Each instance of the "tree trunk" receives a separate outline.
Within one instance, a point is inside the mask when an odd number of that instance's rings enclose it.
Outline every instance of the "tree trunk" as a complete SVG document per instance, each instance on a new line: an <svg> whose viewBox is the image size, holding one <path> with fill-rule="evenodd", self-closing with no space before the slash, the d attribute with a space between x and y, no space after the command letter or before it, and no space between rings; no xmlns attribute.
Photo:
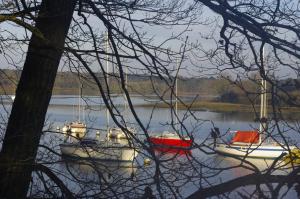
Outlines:
<svg viewBox="0 0 300 199"><path fill-rule="evenodd" d="M31 174L37 152L41 134L43 127L48 105L50 100L55 79L58 67L62 54L66 36L71 22L76 0L42 0L41 9L38 16L35 27L43 34L44 40L39 35L33 34L30 41L26 59L16 93L16 98L14 102L8 123L2 149L0 153L0 198L22 198L26 197L31 178Z"/></svg>

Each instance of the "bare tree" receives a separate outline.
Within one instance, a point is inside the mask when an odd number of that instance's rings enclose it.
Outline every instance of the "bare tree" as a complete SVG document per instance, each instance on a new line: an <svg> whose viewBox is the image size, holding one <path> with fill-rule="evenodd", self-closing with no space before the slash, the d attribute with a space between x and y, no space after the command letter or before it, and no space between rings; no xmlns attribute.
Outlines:
<svg viewBox="0 0 300 199"><path fill-rule="evenodd" d="M229 197L237 192L239 197L281 197L294 186L298 187L298 167L292 164L288 169L278 164L282 160L276 159L263 171L245 158L233 158L235 165L225 165L219 161L207 132L203 135L199 132L204 123L210 122L212 127L216 127L214 122L199 117L193 108L197 95L188 103L176 92L176 83L183 71L193 77L199 77L205 72L215 75L219 72L223 74L230 73L225 78L243 92L256 113L255 101L260 93L244 84L250 82L259 87L258 79L253 77L253 72L258 72L271 86L270 93L273 111L272 116L275 120L273 127L287 145L287 139L284 126L299 133L298 123L292 124L286 121L276 100L280 100L290 105L299 106L299 101L279 85L278 79L266 72L263 66L264 56L263 49L266 45L270 50L268 57L269 63L299 73L299 8L296 2L280 1L225 1L221 0L207 1L121 1L71 0L59 1L55 0L31 1L20 0L12 2L2 1L0 8L0 22L16 24L25 30L22 39L8 31L2 32L0 47L8 63L18 68L22 68L9 51L20 53L21 60L27 54L18 85L15 99L6 128L0 156L1 197L13 198L36 197L120 197L169 198ZM49 129L45 130L45 118L55 79L59 65L77 74L80 80L97 89L115 124L125 132L131 146L139 148L140 159L135 159L138 169L123 173L102 162L84 161L79 164L67 162L63 170L57 168L57 163L61 161L58 145L61 140L59 135ZM187 135L193 140L192 153L178 154L157 153L149 141L151 130L150 126L158 106L166 106L170 112L170 120L160 121L163 125L176 131L181 136ZM146 122L142 120L131 99L131 91L135 89L126 82L127 69L133 75L146 76L150 83L147 89L161 101L153 106L149 117ZM126 96L133 121L138 125L142 136L133 135L128 129L128 124L121 109L113 100L113 84ZM208 25L215 29L206 35L201 31L202 38L213 41L215 45L205 46L185 36L191 28ZM251 174L241 177L237 177L226 182L217 180L233 169L243 169ZM166 39L150 33L153 28L162 29L170 33ZM181 117L174 108L176 100L185 111ZM202 10L210 11L211 19L203 20ZM144 168L141 161L149 158L154 163ZM109 62L114 65L116 71L107 71L105 66ZM241 186L256 186L249 191L242 191ZM272 174L276 171L289 172L283 175ZM192 118L192 124L187 124L188 118ZM28 45L28 51L24 52L24 46ZM210 62L208 69L202 66ZM90 172L81 172L83 167ZM45 135L50 137L40 139Z"/></svg>
<svg viewBox="0 0 300 199"><path fill-rule="evenodd" d="M35 27L41 34L39 35L33 34L30 42L27 56L22 74L19 82L13 107L9 119L1 152L1 185L2 183L1 194L2 197L26 197L31 177L31 173L34 163L46 113L48 104L51 96L52 89L58 66L63 50L64 43L75 5L75 1L64 1L63 3L59 1L44 1L41 5L41 9L37 18ZM35 119L31 120L34 114Z"/></svg>

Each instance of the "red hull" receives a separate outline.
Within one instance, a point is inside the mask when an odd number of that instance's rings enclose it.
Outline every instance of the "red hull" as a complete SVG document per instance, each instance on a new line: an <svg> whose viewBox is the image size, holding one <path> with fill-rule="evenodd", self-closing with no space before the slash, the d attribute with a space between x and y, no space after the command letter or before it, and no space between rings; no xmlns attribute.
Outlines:
<svg viewBox="0 0 300 199"><path fill-rule="evenodd" d="M175 139L167 138L162 138L150 137L150 141L152 144L157 145L164 148L167 147L173 148L176 149L188 149L190 148L192 144L192 140Z"/></svg>

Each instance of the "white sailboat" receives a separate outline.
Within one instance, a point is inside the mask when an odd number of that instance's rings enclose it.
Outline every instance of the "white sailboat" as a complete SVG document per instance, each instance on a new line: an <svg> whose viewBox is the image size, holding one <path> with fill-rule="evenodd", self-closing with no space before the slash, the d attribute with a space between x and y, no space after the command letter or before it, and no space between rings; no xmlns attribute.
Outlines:
<svg viewBox="0 0 300 199"><path fill-rule="evenodd" d="M294 146L289 146L283 143L276 142L273 140L269 140L265 139L264 135L268 132L267 117L267 82L265 78L262 78L261 83L261 92L260 115L260 125L259 130L249 131L231 131L234 135L232 139L227 143L222 142L216 144L215 151L221 154L228 156L236 156L254 158L260 158L273 159L279 157L283 153L290 153L288 152L296 147ZM265 63L262 63L263 68Z"/></svg>
<svg viewBox="0 0 300 199"><path fill-rule="evenodd" d="M86 135L87 129L86 124L82 122L81 121L81 105L82 87L82 83L79 89L78 106L78 120L76 121L70 122L65 124L62 129L62 132L69 136L78 138L82 138Z"/></svg>
<svg viewBox="0 0 300 199"><path fill-rule="evenodd" d="M66 143L60 144L60 147L62 155L69 156L75 158L94 159L104 161L115 161L124 162L133 161L138 154L138 150L130 143L128 139L126 140L120 141L105 139L107 140L100 141L96 139L85 138L76 143ZM107 108L106 112L107 120L107 130L114 130L111 128L109 128L109 111ZM108 74L108 56L107 59L107 67L106 69ZM108 82L108 75L107 80ZM108 47L108 41L107 44Z"/></svg>
<svg viewBox="0 0 300 199"><path fill-rule="evenodd" d="M128 137L122 128L116 127L109 127L109 125L107 125L108 130L107 134L107 138L112 139L128 139ZM126 124L126 120L128 113L127 113L128 111L127 98L125 94L124 95L124 109L125 115L124 113L125 120L124 118ZM132 134L136 134L136 129L131 127L126 127L126 130ZM127 66L125 69L125 86L127 90L128 75L127 74ZM107 110L107 121L109 118L109 113Z"/></svg>
<svg viewBox="0 0 300 199"><path fill-rule="evenodd" d="M187 136L183 137L184 136L179 136L178 131L179 131L178 124L179 122L177 116L178 118L178 99L177 101L178 95L178 75L180 68L180 64L178 63L178 59L176 60L177 68L175 78L175 99L176 97L175 106L175 130L177 130L172 132L166 131L160 134L149 136L150 141L154 146L156 150L164 152L179 153L185 153L190 150L192 144L192 140Z"/></svg>

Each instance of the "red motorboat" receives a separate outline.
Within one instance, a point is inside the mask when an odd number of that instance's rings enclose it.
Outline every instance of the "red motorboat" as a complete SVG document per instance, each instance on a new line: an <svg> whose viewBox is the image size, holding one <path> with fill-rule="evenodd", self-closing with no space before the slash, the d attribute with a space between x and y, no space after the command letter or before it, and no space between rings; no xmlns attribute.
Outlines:
<svg viewBox="0 0 300 199"><path fill-rule="evenodd" d="M161 148L165 150L169 150L173 149L178 150L190 150L190 148L192 144L192 140L188 137L181 137L176 133L165 132L161 135L150 136L150 141L154 146L156 148Z"/></svg>

